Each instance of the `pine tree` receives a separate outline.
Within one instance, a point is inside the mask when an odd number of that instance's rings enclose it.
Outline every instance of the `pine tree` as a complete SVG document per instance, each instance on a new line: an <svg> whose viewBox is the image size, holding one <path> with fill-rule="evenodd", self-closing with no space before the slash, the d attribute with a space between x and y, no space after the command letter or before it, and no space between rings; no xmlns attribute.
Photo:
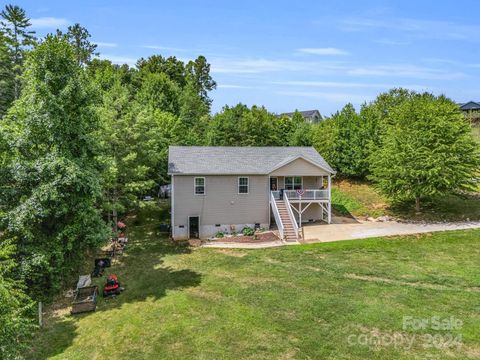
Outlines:
<svg viewBox="0 0 480 360"><path fill-rule="evenodd" d="M14 84L14 99L18 99L21 87L20 80L20 76L22 73L23 62L25 57L26 49L30 46L34 44L36 40L34 34L36 33L28 28L31 26L30 20L26 15L25 10L15 5L6 5L5 9L0 12L0 17L3 19L0 23L2 32L11 51L13 59L13 69L15 77Z"/></svg>
<svg viewBox="0 0 480 360"><path fill-rule="evenodd" d="M58 30L57 31L57 36L62 36L73 46L78 63L82 65L89 63L92 59L93 56L98 56L98 53L96 51L97 45L90 42L89 40L91 36L87 29L83 27L78 23L77 23L72 26L69 26L65 34Z"/></svg>
<svg viewBox="0 0 480 360"><path fill-rule="evenodd" d="M10 50L7 44L6 39L2 33L0 33L0 121L10 106L14 99L15 93L15 82L13 58Z"/></svg>

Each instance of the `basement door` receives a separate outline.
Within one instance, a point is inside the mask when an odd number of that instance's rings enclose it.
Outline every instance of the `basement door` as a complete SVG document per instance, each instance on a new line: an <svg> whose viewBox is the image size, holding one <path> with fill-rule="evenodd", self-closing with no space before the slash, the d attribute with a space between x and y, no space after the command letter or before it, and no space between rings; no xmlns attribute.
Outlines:
<svg viewBox="0 0 480 360"><path fill-rule="evenodd" d="M192 239L198 239L199 237L199 217L197 216L192 216L194 217L189 217L189 238Z"/></svg>

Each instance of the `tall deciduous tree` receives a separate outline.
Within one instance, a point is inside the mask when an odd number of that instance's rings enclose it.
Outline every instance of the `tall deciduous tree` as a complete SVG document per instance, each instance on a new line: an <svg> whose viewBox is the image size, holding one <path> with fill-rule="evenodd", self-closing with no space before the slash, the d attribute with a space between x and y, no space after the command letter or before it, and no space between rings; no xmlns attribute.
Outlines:
<svg viewBox="0 0 480 360"><path fill-rule="evenodd" d="M75 262L83 252L107 239L107 230L97 207L101 192L99 181L100 168L96 159L97 147L94 135L98 128L98 118L94 108L97 95L78 64L73 47L64 39L50 35L31 52L26 63L24 76L25 84L21 98L15 102L0 126L0 135L6 139L11 155L6 165L7 169L0 179L1 197L1 206L6 209L6 234L18 238L18 256L20 260L20 270L31 294L40 297L48 296L58 289L67 272L74 268Z"/></svg>
<svg viewBox="0 0 480 360"><path fill-rule="evenodd" d="M31 27L30 19L26 15L25 10L15 5L6 5L5 9L0 12L0 16L3 20L0 22L2 31L5 37L6 42L10 48L13 59L13 71L15 75L14 86L14 97L16 100L19 96L21 87L19 78L22 72L23 61L24 61L26 49L35 43L34 31L28 29Z"/></svg>
<svg viewBox="0 0 480 360"><path fill-rule="evenodd" d="M368 168L367 155L365 148L366 137L364 133L364 129L365 123L362 119L356 112L352 104L347 104L341 111L332 116L336 129L336 135L334 157L333 164L342 175L350 177L364 177L367 173Z"/></svg>
<svg viewBox="0 0 480 360"><path fill-rule="evenodd" d="M390 108L390 112L386 116L388 125L381 139L381 147L377 152L371 155L372 169L373 173L371 179L375 181L381 191L394 200L415 200L417 213L420 210L420 202L422 198L436 196L463 189L472 189L476 184L480 163L480 155L478 146L473 139L471 129L455 103L442 96L436 97L428 93L420 94L413 93L398 105Z"/></svg>
<svg viewBox="0 0 480 360"><path fill-rule="evenodd" d="M141 83L145 75L154 73L158 74L162 73L168 76L170 80L174 82L182 89L186 84L186 73L185 64L174 56L166 58L160 55L153 55L146 59L142 58L138 60L136 66L139 71L138 78Z"/></svg>
<svg viewBox="0 0 480 360"><path fill-rule="evenodd" d="M180 90L177 84L171 80L165 73L151 73L146 75L139 91L138 91L136 99L138 103L145 107L151 107L151 108L171 113L177 115L179 114L180 106L179 102L180 94Z"/></svg>
<svg viewBox="0 0 480 360"><path fill-rule="evenodd" d="M210 122L208 132L208 143L213 146L266 146L281 145L281 141L282 137L279 131L280 127L280 122L276 115L270 113L263 107L254 106L250 109L243 104L239 104L234 107L225 106L222 111L214 116Z"/></svg>

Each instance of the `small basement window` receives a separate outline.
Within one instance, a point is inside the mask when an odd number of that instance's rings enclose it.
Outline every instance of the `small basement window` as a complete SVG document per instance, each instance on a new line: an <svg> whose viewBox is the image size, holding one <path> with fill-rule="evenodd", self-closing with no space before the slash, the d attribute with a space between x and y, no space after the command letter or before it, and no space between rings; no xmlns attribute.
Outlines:
<svg viewBox="0 0 480 360"><path fill-rule="evenodd" d="M194 180L194 194L197 195L204 195L205 193L205 178L203 177L195 177Z"/></svg>
<svg viewBox="0 0 480 360"><path fill-rule="evenodd" d="M241 194L248 194L249 192L249 178L247 177L239 177L238 180L238 193Z"/></svg>

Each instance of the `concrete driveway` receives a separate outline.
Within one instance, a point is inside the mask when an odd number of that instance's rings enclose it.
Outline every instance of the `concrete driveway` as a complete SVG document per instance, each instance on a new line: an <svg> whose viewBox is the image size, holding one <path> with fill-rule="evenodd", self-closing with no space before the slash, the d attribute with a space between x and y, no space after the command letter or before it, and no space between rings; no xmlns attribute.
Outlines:
<svg viewBox="0 0 480 360"><path fill-rule="evenodd" d="M439 223L425 224L401 223L393 221L383 222L360 221L348 218L335 217L330 225L324 224L314 224L304 226L304 239L301 243L328 242L333 241L357 239L385 236L404 235L411 234L464 229L480 228L480 221L472 222Z"/></svg>

